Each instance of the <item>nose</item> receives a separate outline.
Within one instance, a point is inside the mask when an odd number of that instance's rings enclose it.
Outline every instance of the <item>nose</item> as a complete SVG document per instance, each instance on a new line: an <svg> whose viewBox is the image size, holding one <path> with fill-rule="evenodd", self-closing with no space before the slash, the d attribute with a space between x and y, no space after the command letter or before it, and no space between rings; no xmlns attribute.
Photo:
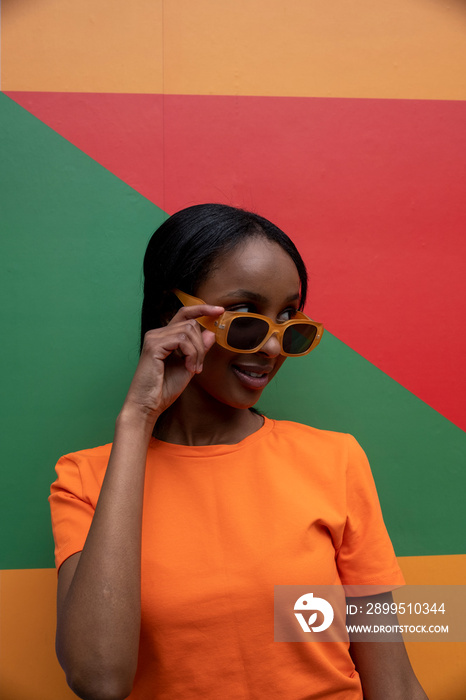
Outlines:
<svg viewBox="0 0 466 700"><path fill-rule="evenodd" d="M281 354L281 345L277 333L274 333L260 349L259 352L260 352L270 357L275 357Z"/></svg>

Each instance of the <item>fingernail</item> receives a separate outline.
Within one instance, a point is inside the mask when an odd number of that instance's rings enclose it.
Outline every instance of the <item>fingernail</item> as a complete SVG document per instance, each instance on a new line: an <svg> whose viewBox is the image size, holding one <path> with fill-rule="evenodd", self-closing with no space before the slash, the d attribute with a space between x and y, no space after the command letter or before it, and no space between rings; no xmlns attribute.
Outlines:
<svg viewBox="0 0 466 700"><path fill-rule="evenodd" d="M197 366L197 373L201 373L203 369L203 365L201 364Z"/></svg>

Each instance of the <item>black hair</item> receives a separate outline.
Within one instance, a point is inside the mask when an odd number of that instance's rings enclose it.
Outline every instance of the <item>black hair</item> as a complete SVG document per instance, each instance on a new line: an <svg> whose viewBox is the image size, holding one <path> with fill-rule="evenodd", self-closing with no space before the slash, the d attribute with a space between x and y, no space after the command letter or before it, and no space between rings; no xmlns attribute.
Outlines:
<svg viewBox="0 0 466 700"><path fill-rule="evenodd" d="M296 266L300 279L300 310L304 307L307 290L307 274L305 264L293 242L283 231L266 219L254 213L223 204L198 204L184 209L172 215L155 231L148 244L144 259L144 294L141 321L141 350L145 333L150 329L164 326L180 306L172 291L175 287L191 295L196 295L197 288L208 276L218 258L249 238L261 236L280 245L290 256Z"/></svg>

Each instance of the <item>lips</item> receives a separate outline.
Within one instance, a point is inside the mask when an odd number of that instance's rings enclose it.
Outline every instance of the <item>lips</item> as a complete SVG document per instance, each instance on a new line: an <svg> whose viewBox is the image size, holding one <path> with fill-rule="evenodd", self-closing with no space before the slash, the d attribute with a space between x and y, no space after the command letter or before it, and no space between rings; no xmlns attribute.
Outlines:
<svg viewBox="0 0 466 700"><path fill-rule="evenodd" d="M255 365L233 365L232 368L236 376L245 387L252 389L261 389L265 387L269 380L269 374L273 368L269 366L263 367Z"/></svg>

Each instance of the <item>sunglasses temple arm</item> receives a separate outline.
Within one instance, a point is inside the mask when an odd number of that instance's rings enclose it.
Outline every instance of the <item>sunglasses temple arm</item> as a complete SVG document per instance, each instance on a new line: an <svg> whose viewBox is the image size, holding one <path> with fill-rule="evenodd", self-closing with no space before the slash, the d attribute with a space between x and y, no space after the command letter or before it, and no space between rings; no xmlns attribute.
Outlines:
<svg viewBox="0 0 466 700"><path fill-rule="evenodd" d="M206 316L202 316L196 319L196 321L204 328L215 333L216 333L217 328L215 324L216 323L216 319Z"/></svg>

